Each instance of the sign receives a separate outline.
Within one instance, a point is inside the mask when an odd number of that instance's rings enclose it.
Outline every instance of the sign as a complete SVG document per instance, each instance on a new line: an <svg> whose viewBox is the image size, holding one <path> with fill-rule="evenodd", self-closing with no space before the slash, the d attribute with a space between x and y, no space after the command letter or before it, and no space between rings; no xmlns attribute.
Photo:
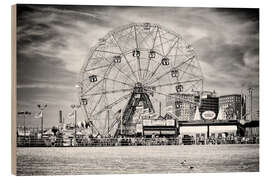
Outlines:
<svg viewBox="0 0 270 180"><path fill-rule="evenodd" d="M174 135L175 134L175 130L165 130L160 132L162 133L160 134L165 135Z"/></svg>
<svg viewBox="0 0 270 180"><path fill-rule="evenodd" d="M193 135L198 133L202 134L200 133L205 133L206 135L207 131L207 126L181 126L179 129L180 134L185 135Z"/></svg>
<svg viewBox="0 0 270 180"><path fill-rule="evenodd" d="M225 125L223 126L209 126L209 129L210 133L222 133L226 132L228 133L232 133L236 134L237 130L237 125Z"/></svg>
<svg viewBox="0 0 270 180"><path fill-rule="evenodd" d="M202 117L207 120L210 120L215 118L216 116L215 112L211 111L206 111L202 113Z"/></svg>
<svg viewBox="0 0 270 180"><path fill-rule="evenodd" d="M151 134L159 135L160 133L160 131L144 131L144 135L153 135Z"/></svg>
<svg viewBox="0 0 270 180"><path fill-rule="evenodd" d="M173 119L169 119L167 120L166 121L166 125L169 126L175 126L175 120Z"/></svg>
<svg viewBox="0 0 270 180"><path fill-rule="evenodd" d="M151 120L143 120L143 125L146 126L151 126Z"/></svg>
<svg viewBox="0 0 270 180"><path fill-rule="evenodd" d="M165 126L166 125L166 121L164 120L152 120L152 126Z"/></svg>

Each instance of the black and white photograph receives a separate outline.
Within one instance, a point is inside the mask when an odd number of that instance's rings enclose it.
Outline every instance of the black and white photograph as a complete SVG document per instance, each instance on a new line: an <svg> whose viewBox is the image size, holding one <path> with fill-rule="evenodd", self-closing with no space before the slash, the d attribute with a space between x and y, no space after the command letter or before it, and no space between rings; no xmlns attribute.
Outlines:
<svg viewBox="0 0 270 180"><path fill-rule="evenodd" d="M70 175L123 174L211 173L259 172L260 117L259 98L259 8L193 7L80 5L19 4L12 6L14 27L14 51L13 68L15 87L15 102L13 135L15 140L15 158L14 173L19 176Z"/></svg>

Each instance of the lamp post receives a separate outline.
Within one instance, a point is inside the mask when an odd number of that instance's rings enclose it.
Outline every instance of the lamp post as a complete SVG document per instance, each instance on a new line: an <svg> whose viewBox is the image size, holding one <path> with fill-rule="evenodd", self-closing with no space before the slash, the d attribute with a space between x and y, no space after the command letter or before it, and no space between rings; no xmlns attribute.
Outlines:
<svg viewBox="0 0 270 180"><path fill-rule="evenodd" d="M77 129L76 124L77 126L77 109L80 108L80 105L78 105L72 104L71 107L73 110L74 115L74 119L75 123L74 121L75 125L75 136L74 134L76 140Z"/></svg>
<svg viewBox="0 0 270 180"><path fill-rule="evenodd" d="M27 111L22 111L18 112L18 115L23 115L24 119L24 139L26 135L26 115L31 115L31 112Z"/></svg>
<svg viewBox="0 0 270 180"><path fill-rule="evenodd" d="M43 135L43 112L44 110L47 106L47 104L39 104L36 106L40 109L41 113L41 138Z"/></svg>

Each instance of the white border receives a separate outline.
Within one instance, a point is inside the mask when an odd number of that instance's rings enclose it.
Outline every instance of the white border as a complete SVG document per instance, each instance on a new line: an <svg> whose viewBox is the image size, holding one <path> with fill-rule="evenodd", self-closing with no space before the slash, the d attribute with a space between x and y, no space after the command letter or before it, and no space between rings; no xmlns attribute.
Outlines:
<svg viewBox="0 0 270 180"><path fill-rule="evenodd" d="M167 6L190 7L239 7L260 8L260 120L261 118L260 127L260 173L224 173L202 174L173 174L133 175L109 175L87 176L80 176L77 178L88 179L112 179L116 178L121 180L126 178L135 179L141 178L146 179L150 178L157 179L169 178L172 179L183 179L187 178L196 179L200 178L205 179L243 179L268 178L269 172L267 167L269 167L269 138L268 131L270 119L268 109L269 96L270 92L269 85L270 70L269 69L270 59L268 51L270 47L268 42L270 29L269 28L270 17L269 15L270 9L267 1L227 0L186 0L176 1L160 0L156 1L152 0L136 0L131 1L123 0L81 0L77 1L73 0L38 0L18 1L10 0L1 3L1 52L1 92L1 112L1 121L3 122L1 128L1 177L12 179L17 177L11 175L10 160L10 129L11 85L11 80L10 46L10 23L11 5L17 3L59 4L103 5L126 5L149 6ZM53 177L37 177L42 179L48 178L56 179L63 178L70 180L74 178L74 176L55 176ZM28 179L29 177L22 177L22 179Z"/></svg>

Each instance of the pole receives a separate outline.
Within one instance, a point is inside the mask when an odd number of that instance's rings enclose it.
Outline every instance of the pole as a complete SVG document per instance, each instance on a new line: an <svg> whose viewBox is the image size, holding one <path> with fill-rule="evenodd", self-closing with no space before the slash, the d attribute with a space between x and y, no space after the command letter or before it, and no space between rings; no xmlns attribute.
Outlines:
<svg viewBox="0 0 270 180"><path fill-rule="evenodd" d="M41 137L43 137L43 110L41 110Z"/></svg>
<svg viewBox="0 0 270 180"><path fill-rule="evenodd" d="M253 115L252 111L253 113L252 100L253 97L252 96L253 91L252 93L253 90L251 90L251 95L250 93L251 99L251 122L253 119L252 113Z"/></svg>
<svg viewBox="0 0 270 180"><path fill-rule="evenodd" d="M121 111L120 121L121 125L120 123L120 130L122 136L123 127L122 126L122 109Z"/></svg>
<svg viewBox="0 0 270 180"><path fill-rule="evenodd" d="M243 99L242 88L241 90L241 100L240 113L241 113L240 116L240 120L242 120L243 108Z"/></svg>
<svg viewBox="0 0 270 180"><path fill-rule="evenodd" d="M159 116L161 116L161 102L159 102Z"/></svg>
<svg viewBox="0 0 270 180"><path fill-rule="evenodd" d="M77 128L77 113L76 109L74 109L74 113L75 123L75 138L76 140Z"/></svg>
<svg viewBox="0 0 270 180"><path fill-rule="evenodd" d="M40 109L41 113L41 138L43 135L43 111L47 106L47 104L39 104L36 106Z"/></svg>
<svg viewBox="0 0 270 180"><path fill-rule="evenodd" d="M108 131L110 131L109 126L109 108L107 111L107 119L108 117L107 122L107 128L108 136L110 132Z"/></svg>
<svg viewBox="0 0 270 180"><path fill-rule="evenodd" d="M26 126L25 117L25 111L24 114L24 140L26 135L26 131L25 124Z"/></svg>

